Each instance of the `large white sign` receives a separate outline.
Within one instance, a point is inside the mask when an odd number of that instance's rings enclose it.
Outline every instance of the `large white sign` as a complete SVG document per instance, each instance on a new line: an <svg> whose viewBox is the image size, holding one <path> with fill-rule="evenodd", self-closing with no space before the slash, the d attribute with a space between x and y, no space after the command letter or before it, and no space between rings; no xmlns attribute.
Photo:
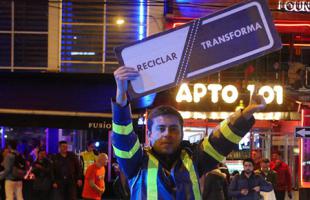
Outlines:
<svg viewBox="0 0 310 200"><path fill-rule="evenodd" d="M121 65L124 65L136 68L140 75L138 78L130 82L129 92L130 96L134 98L161 91L179 85L184 80L191 80L199 78L215 72L229 68L280 49L282 44L273 22L268 5L265 0L248 0L208 16L197 19L171 30L154 35L140 41L119 47L115 49L116 55Z"/></svg>

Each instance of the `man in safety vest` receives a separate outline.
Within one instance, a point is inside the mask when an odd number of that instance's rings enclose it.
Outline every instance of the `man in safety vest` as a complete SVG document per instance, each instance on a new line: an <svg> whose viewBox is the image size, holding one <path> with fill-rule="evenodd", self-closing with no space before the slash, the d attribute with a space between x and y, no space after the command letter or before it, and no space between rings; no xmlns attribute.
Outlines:
<svg viewBox="0 0 310 200"><path fill-rule="evenodd" d="M98 153L95 151L95 147L94 142L90 141L87 143L87 147L86 151L81 152L81 156L83 167L83 174L85 175L87 168L95 162L96 158Z"/></svg>
<svg viewBox="0 0 310 200"><path fill-rule="evenodd" d="M205 137L198 145L194 146L182 141L183 135L183 118L175 108L168 106L160 106L153 109L149 114L147 123L148 127L148 132L151 148L142 148L136 135L133 130L130 107L128 103L126 93L128 89L128 81L136 79L139 75L136 69L124 66L122 66L113 73L117 84L116 101L112 102L113 118L113 129L112 142L115 155L121 168L128 178L131 191L131 199L146 199L150 200L165 199L189 200L201 198L198 180L200 176L216 167L217 163L223 161L232 149L236 148L243 136L247 133L254 123L253 113L264 109L266 105L263 97L254 95L249 105L242 111L235 112L232 116L222 122L218 128L208 137Z"/></svg>

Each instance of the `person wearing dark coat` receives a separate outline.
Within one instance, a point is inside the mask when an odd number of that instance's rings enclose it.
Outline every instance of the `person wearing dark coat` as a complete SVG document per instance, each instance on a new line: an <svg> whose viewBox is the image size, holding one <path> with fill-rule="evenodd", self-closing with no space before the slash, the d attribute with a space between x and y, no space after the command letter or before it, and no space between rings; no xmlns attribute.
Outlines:
<svg viewBox="0 0 310 200"><path fill-rule="evenodd" d="M228 194L232 197L237 200L257 200L261 199L260 192L261 191L268 192L272 191L273 188L271 183L267 182L261 175L258 175L254 173L254 161L250 158L243 160L243 165L244 169L241 174L242 175L236 175L231 182L229 186Z"/></svg>
<svg viewBox="0 0 310 200"><path fill-rule="evenodd" d="M260 175L267 181L271 183L272 183L273 189L275 189L277 185L276 186L277 180L277 172L269 168L270 163L269 159L263 159L260 164L261 168L255 171L255 174L259 174Z"/></svg>
<svg viewBox="0 0 310 200"><path fill-rule="evenodd" d="M38 156L36 160L33 164L32 167L32 171L35 177L33 183L33 189L34 195L33 193L33 198L37 200L47 200L49 199L51 194L50 193L52 186L52 164L48 158L47 157L45 149L39 149L38 152Z"/></svg>
<svg viewBox="0 0 310 200"><path fill-rule="evenodd" d="M222 172L221 171L219 168L216 168L205 175L204 180L203 188L202 192L203 200L227 200L228 198L227 193L228 193L227 189L228 187L228 183L226 178L226 174Z"/></svg>
<svg viewBox="0 0 310 200"><path fill-rule="evenodd" d="M53 177L52 186L54 189L57 197L55 198L58 200L77 200L77 186L80 187L82 186L82 168L79 161L77 156L73 153L68 151L68 146L66 141L59 141L59 148L60 152L54 156L53 161Z"/></svg>

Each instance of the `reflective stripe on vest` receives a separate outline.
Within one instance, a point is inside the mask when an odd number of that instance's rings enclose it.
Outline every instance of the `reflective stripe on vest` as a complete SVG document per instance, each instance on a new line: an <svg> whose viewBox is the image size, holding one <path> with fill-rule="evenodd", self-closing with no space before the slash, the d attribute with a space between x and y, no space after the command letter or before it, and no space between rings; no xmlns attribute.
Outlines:
<svg viewBox="0 0 310 200"><path fill-rule="evenodd" d="M158 174L158 160L150 153L148 153L149 158L148 162L147 181L147 199L150 200L157 200L158 198L157 182ZM192 160L187 153L183 150L181 154L181 157L183 164L187 170L189 174L192 185L192 189L194 194L194 199L197 200L201 200L201 196L200 191L198 180L194 167Z"/></svg>
<svg viewBox="0 0 310 200"><path fill-rule="evenodd" d="M157 200L158 198L157 184L158 170L158 160L150 153L148 153L148 158L149 156L148 162L147 179L147 199L150 200Z"/></svg>
<svg viewBox="0 0 310 200"><path fill-rule="evenodd" d="M131 123L127 125L121 125L115 124L113 121L112 126L112 131L117 134L122 135L129 135L132 131L133 133L133 127L132 123Z"/></svg>
<svg viewBox="0 0 310 200"><path fill-rule="evenodd" d="M183 150L181 154L181 156L183 164L186 168L189 173L191 182L192 182L192 188L194 195L194 199L196 200L200 200L201 198L200 190L198 180L194 167L192 160L186 152L186 151Z"/></svg>
<svg viewBox="0 0 310 200"><path fill-rule="evenodd" d="M219 162L222 162L223 161L225 157L216 151L212 145L210 143L208 138L204 138L202 145L203 143L203 147L204 151L212 157Z"/></svg>
<svg viewBox="0 0 310 200"><path fill-rule="evenodd" d="M224 137L231 142L235 144L238 144L241 140L243 138L237 135L232 131L228 125L227 120L225 120L221 122L220 126L220 130Z"/></svg>
<svg viewBox="0 0 310 200"><path fill-rule="evenodd" d="M93 151L89 152L87 151L85 151L81 153L82 159L83 157L84 169L84 174L85 174L88 167L95 162L97 157L94 153Z"/></svg>
<svg viewBox="0 0 310 200"><path fill-rule="evenodd" d="M132 158L139 149L140 147L140 143L138 138L137 137L136 142L132 148L128 151L121 150L116 147L113 144L113 149L116 156L120 158L127 159L128 159Z"/></svg>

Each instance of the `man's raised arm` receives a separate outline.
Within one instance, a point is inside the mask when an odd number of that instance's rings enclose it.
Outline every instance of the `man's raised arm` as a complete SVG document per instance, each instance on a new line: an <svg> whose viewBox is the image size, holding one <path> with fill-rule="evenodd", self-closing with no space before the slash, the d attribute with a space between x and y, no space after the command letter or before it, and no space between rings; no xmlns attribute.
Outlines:
<svg viewBox="0 0 310 200"><path fill-rule="evenodd" d="M201 143L198 158L198 167L200 175L204 174L207 171L209 171L215 167L218 162L222 162L229 153L234 149L236 149L238 144L244 135L250 130L253 125L255 121L253 114L264 109L267 106L263 97L254 95L251 99L249 105L242 111L238 111L233 114L227 119L221 122L219 126L217 127L209 137L204 138Z"/></svg>
<svg viewBox="0 0 310 200"><path fill-rule="evenodd" d="M128 178L130 178L135 175L138 171L141 163L142 157L142 149L139 141L137 136L134 132L132 122L131 112L127 97L128 81L135 79L139 75L137 71L133 68L126 67L122 66L117 69L114 73L115 80L117 85L116 100L112 102L113 124L112 128L113 132L112 137L112 141L114 152L117 158L118 163Z"/></svg>

